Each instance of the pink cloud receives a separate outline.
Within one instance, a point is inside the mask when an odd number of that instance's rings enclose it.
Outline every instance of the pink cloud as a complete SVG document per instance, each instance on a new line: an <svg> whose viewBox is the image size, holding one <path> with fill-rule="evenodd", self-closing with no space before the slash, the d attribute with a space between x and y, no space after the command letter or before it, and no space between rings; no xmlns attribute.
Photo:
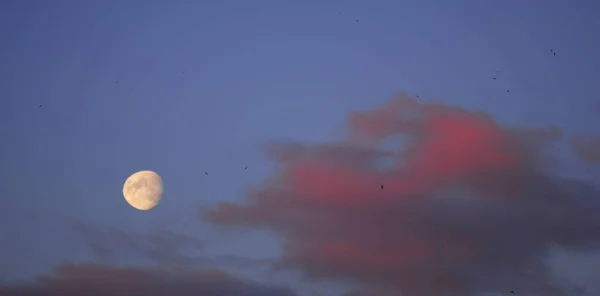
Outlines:
<svg viewBox="0 0 600 296"><path fill-rule="evenodd" d="M272 179L250 192L246 204L223 203L203 216L214 224L224 226L267 227L285 238L285 251L277 266L300 270L308 279L348 281L362 291L400 291L414 296L453 293L472 296L479 292L502 292L516 290L558 295L559 291L548 278L540 260L549 245L555 244L568 248L584 248L599 242L600 216L579 201L595 196L596 192L574 193L575 183L550 177L544 170L549 158L542 151L561 136L557 128L522 129L499 126L490 116L440 104L419 103L407 97L399 97L379 109L351 113L348 120L349 141L316 145L293 143L279 143L267 150L279 167ZM403 136L403 146L396 151L384 151L381 142L392 136ZM383 162L392 164L391 169L382 169L377 164Z"/></svg>

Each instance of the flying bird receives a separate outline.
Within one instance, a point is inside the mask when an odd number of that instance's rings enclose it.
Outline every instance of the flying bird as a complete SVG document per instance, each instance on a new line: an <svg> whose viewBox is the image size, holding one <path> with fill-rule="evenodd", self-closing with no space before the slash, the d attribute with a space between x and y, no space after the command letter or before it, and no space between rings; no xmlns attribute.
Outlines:
<svg viewBox="0 0 600 296"><path fill-rule="evenodd" d="M43 107L43 104L40 104L40 106L39 104L37 108L39 108Z"/></svg>
<svg viewBox="0 0 600 296"><path fill-rule="evenodd" d="M248 166L245 166L244 170L247 170Z"/></svg>
<svg viewBox="0 0 600 296"><path fill-rule="evenodd" d="M496 77L493 77L493 80L496 80Z"/></svg>
<svg viewBox="0 0 600 296"><path fill-rule="evenodd" d="M384 185L383 184L380 186L381 190L385 189L384 188Z"/></svg>
<svg viewBox="0 0 600 296"><path fill-rule="evenodd" d="M509 91L511 90L507 90L507 93L511 92Z"/></svg>
<svg viewBox="0 0 600 296"><path fill-rule="evenodd" d="M208 173L206 171L205 174L206 175L208 176Z"/></svg>
<svg viewBox="0 0 600 296"><path fill-rule="evenodd" d="M514 291L510 291L511 294L515 294L515 292Z"/></svg>

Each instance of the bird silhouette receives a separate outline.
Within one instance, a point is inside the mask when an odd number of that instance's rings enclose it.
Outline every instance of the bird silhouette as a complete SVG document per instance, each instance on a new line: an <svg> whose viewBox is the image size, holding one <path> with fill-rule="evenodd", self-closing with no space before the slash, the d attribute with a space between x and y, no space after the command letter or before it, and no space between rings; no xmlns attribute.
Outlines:
<svg viewBox="0 0 600 296"><path fill-rule="evenodd" d="M496 77L493 77L493 80L496 80Z"/></svg>
<svg viewBox="0 0 600 296"><path fill-rule="evenodd" d="M43 104L39 104L41 105L38 105L38 109L39 108L43 107Z"/></svg>
<svg viewBox="0 0 600 296"><path fill-rule="evenodd" d="M507 90L507 93L510 93L510 90Z"/></svg>
<svg viewBox="0 0 600 296"><path fill-rule="evenodd" d="M381 190L385 189L384 188L384 185L383 184L380 186Z"/></svg>
<svg viewBox="0 0 600 296"><path fill-rule="evenodd" d="M515 292L514 291L510 291L511 294L515 294Z"/></svg>
<svg viewBox="0 0 600 296"><path fill-rule="evenodd" d="M206 175L208 176L208 173L206 171L205 174Z"/></svg>
<svg viewBox="0 0 600 296"><path fill-rule="evenodd" d="M245 166L244 170L247 170L248 166Z"/></svg>

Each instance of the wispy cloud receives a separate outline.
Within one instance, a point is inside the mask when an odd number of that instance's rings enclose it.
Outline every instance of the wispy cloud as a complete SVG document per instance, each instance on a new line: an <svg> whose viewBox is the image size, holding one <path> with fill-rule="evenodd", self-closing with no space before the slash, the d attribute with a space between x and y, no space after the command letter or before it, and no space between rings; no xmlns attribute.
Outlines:
<svg viewBox="0 0 600 296"><path fill-rule="evenodd" d="M77 221L70 224L75 233L82 238L85 243L101 262L119 262L122 258L134 256L139 259L149 260L156 264L163 266L173 266L194 268L211 266L234 267L244 268L269 266L270 261L243 257L232 254L209 256L205 254L204 249L206 242L200 238L180 233L173 230L155 230L147 232L136 232L115 227Z"/></svg>
<svg viewBox="0 0 600 296"><path fill-rule="evenodd" d="M191 270L169 269L119 268L93 264L61 265L52 274L39 277L34 283L24 285L0 286L0 295L11 296L139 296L165 296L169 295L186 296L208 295L217 296L292 296L297 295L287 288L263 285L255 282L243 280L214 269Z"/></svg>

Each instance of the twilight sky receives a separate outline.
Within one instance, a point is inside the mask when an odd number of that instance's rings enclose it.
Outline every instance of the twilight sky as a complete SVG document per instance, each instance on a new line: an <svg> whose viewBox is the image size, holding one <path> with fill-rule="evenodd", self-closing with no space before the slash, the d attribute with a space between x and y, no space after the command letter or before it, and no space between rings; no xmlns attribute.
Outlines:
<svg viewBox="0 0 600 296"><path fill-rule="evenodd" d="M600 273L600 205L598 187L600 155L600 93L595 84L600 76L600 41L596 36L600 6L592 1L541 0L301 1L34 1L1 1L0 6L0 199L0 295L47 296L104 295L327 296L385 296L504 295L514 290L517 295L599 295L600 287L592 275ZM162 176L166 191L160 204L148 212L137 211L125 203L120 188L129 174L145 169L154 170Z"/></svg>

